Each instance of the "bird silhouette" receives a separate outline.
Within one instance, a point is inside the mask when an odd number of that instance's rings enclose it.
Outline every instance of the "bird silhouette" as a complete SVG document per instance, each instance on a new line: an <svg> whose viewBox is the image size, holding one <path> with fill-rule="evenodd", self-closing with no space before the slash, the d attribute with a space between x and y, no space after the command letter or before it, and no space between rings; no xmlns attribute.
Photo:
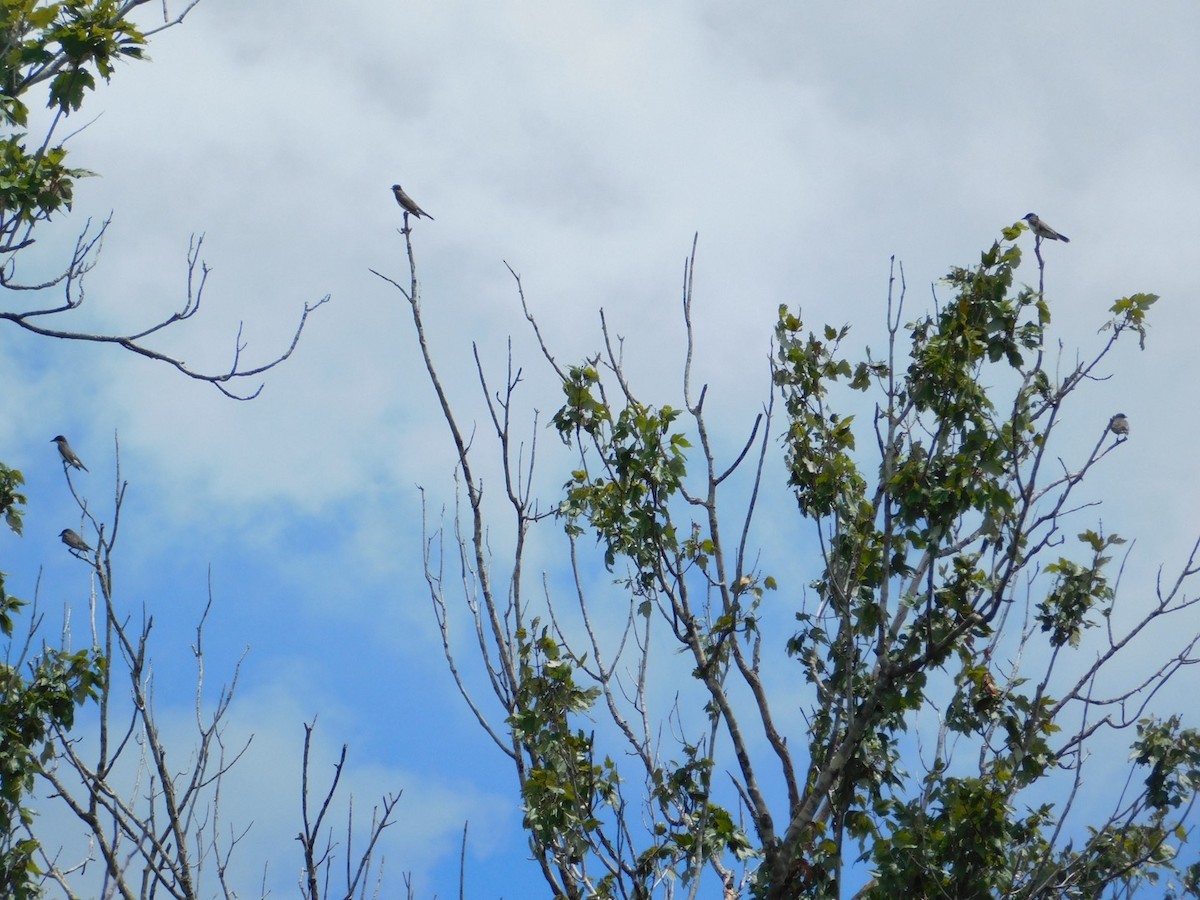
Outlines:
<svg viewBox="0 0 1200 900"><path fill-rule="evenodd" d="M77 469L81 469L85 471L89 471L68 443L67 438L60 434L54 437L51 442L56 444L59 452L65 465L71 466Z"/></svg>
<svg viewBox="0 0 1200 900"><path fill-rule="evenodd" d="M1060 240L1065 243L1069 242L1069 238L1053 229L1042 221L1038 216L1033 213L1029 213L1024 216L1024 220L1028 223L1031 230L1040 238L1051 240Z"/></svg>
<svg viewBox="0 0 1200 900"><path fill-rule="evenodd" d="M1119 413L1111 417L1108 427L1111 432L1122 437L1127 437L1130 432L1130 425L1128 420L1124 413Z"/></svg>
<svg viewBox="0 0 1200 900"><path fill-rule="evenodd" d="M433 217L420 208L406 193L399 184L394 184L391 188L398 204L407 212L418 218L423 216L433 220Z"/></svg>
<svg viewBox="0 0 1200 900"><path fill-rule="evenodd" d="M68 528L60 532L60 537L63 543L73 550L83 552L89 552L92 548L73 530Z"/></svg>

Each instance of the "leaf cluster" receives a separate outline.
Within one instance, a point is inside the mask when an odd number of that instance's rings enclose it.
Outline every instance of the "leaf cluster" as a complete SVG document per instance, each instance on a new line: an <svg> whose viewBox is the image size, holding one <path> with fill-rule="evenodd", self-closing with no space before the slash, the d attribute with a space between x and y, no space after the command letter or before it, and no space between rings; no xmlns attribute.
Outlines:
<svg viewBox="0 0 1200 900"><path fill-rule="evenodd" d="M522 631L515 634L521 667L515 713L508 719L512 732L527 754L528 768L523 790L525 810L524 823L537 845L551 849L562 858L578 864L587 852L589 835L602 827L597 806L615 801L618 780L613 763L606 758L599 766L593 759L593 737L572 725L573 717L587 712L599 694L597 688L582 688L575 683L575 665L545 628L534 619L531 633Z"/></svg>
<svg viewBox="0 0 1200 900"><path fill-rule="evenodd" d="M35 814L24 804L34 785L34 777L54 755L55 747L47 739L53 731L71 729L77 707L97 698L104 679L105 663L99 651L86 650L73 653L47 648L41 657L30 662L28 675L24 677L16 666L0 662L0 888L5 896L18 900L40 896L41 871L34 860L40 844L29 832Z"/></svg>
<svg viewBox="0 0 1200 900"><path fill-rule="evenodd" d="M66 165L66 147L49 143L53 127L42 144L29 144L26 132L29 115L26 94L36 85L47 84L46 106L63 118L80 109L88 92L95 90L97 77L109 81L119 60L145 58L145 37L126 15L132 4L109 0L0 0L0 123L9 133L0 137L0 235L10 244L20 226L47 219L62 207L70 210L75 180L93 173Z"/></svg>
<svg viewBox="0 0 1200 900"><path fill-rule="evenodd" d="M574 470L564 488L566 496L558 508L570 535L583 533L577 522L585 520L605 546L604 563L611 570L620 556L629 559L637 572L637 590L650 591L656 579L662 554L675 554L680 543L668 509L686 474L686 450L691 446L684 434L671 428L680 415L679 410L666 406L656 409L631 399L614 415L606 402L595 394L600 377L594 365L572 366L562 386L567 400L551 421L568 445L579 435L589 436L600 454L594 472L585 467Z"/></svg>

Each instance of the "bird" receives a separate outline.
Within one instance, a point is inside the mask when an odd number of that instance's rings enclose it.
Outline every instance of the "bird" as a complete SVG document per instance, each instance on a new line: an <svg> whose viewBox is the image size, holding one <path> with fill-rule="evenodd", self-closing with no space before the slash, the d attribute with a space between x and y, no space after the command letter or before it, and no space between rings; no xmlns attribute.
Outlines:
<svg viewBox="0 0 1200 900"><path fill-rule="evenodd" d="M1112 433L1121 437L1127 437L1130 432L1130 425L1127 418L1124 413L1118 413L1110 418L1108 428Z"/></svg>
<svg viewBox="0 0 1200 900"><path fill-rule="evenodd" d="M60 537L63 543L73 550L83 552L88 552L92 549L74 530L67 528L60 533Z"/></svg>
<svg viewBox="0 0 1200 900"><path fill-rule="evenodd" d="M61 434L54 437L51 442L56 444L65 466L68 465L78 469L89 471L77 455L70 446L66 438Z"/></svg>
<svg viewBox="0 0 1200 900"><path fill-rule="evenodd" d="M1027 214L1023 217L1037 237L1052 240L1060 240L1065 243L1069 242L1069 238L1055 230L1040 220L1038 216L1032 212Z"/></svg>
<svg viewBox="0 0 1200 900"><path fill-rule="evenodd" d="M391 188L397 202L406 212L411 214L418 218L423 216L433 220L433 217L420 208L406 193L399 184L394 184Z"/></svg>

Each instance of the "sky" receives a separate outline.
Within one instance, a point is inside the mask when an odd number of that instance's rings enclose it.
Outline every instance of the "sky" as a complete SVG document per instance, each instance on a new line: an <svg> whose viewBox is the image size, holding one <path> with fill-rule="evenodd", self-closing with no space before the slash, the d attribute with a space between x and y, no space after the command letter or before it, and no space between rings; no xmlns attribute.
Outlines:
<svg viewBox="0 0 1200 900"><path fill-rule="evenodd" d="M925 310L948 268L972 265L1003 229L1033 210L1072 241L1046 246L1048 290L1065 365L1099 348L1110 303L1136 291L1159 293L1145 350L1123 343L1063 424L1089 446L1113 412L1128 413L1133 437L1096 475L1104 527L1137 539L1128 576L1132 598L1150 591L1157 566L1177 567L1200 531L1192 454L1200 429L1191 409L1197 283L1191 243L1200 229L1200 121L1194 113L1200 14L1193 4L979 4L609 3L203 0L182 25L152 39L149 64L126 64L88 100L68 146L75 163L98 174L77 184L74 207L21 263L26 272L51 271L85 221L115 217L73 325L118 330L161 318L183 303L189 238L202 233L210 273L201 313L158 344L201 368L227 367L239 322L250 360L269 358L286 346L302 308L326 296L291 360L268 374L260 398L238 404L161 366L108 347L59 344L0 328L0 374L6 387L0 456L29 479L26 536L0 535L10 592L37 599L52 618L71 608L80 642L89 587L86 568L59 545L58 532L79 523L49 438L64 432L92 471L74 478L95 509L110 510L117 476L128 481L117 560L120 602L153 612L162 720L185 739L193 687L195 622L212 588L206 676L213 691L242 659L230 736L254 734L229 794L229 814L255 820L239 874L251 880L269 858L277 897L294 890L301 724L318 715L318 750L325 772L344 741L356 808L403 789L399 823L388 836L388 872L412 871L421 897L454 891L463 821L469 819L468 896L533 896L540 884L523 839L511 774L475 724L447 672L421 569L421 486L432 511L454 505L452 447L423 371L404 299L368 270L405 277L400 215L388 188L395 181L436 218L413 226L432 353L464 420L486 429L471 344L498 384L510 346L527 375L523 412L549 419L559 396L529 337L507 262L520 275L529 305L560 361L576 361L600 348L599 309L623 342L628 373L649 402L679 404L684 347L679 298L684 262L696 233L695 366L723 445L735 453L767 396L769 340L780 303L800 309L809 323L851 324L853 346L880 348L890 259L903 262L912 317ZM529 424L547 460L541 474L550 499L568 471L553 434ZM548 568L560 547L550 536L532 552ZM1179 697L1195 690L1195 672L1182 672Z"/></svg>

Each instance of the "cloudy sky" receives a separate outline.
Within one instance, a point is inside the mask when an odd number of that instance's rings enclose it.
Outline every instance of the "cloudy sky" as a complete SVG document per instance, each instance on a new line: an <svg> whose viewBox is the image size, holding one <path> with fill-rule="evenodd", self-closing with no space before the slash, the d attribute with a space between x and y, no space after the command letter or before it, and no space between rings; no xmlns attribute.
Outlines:
<svg viewBox="0 0 1200 900"><path fill-rule="evenodd" d="M48 273L85 220L115 214L79 325L113 330L161 317L182 303L189 236L202 232L211 273L203 313L162 344L199 368L227 366L239 321L252 359L285 347L303 305L329 295L290 362L269 374L260 399L239 405L164 368L105 347L63 346L0 329L5 402L0 457L29 478L26 537L0 536L10 591L39 599L48 610L86 609L87 571L58 544L58 531L79 523L48 438L64 431L92 470L80 483L95 509L111 509L118 435L122 478L130 481L117 557L120 602L155 613L160 702L186 727L193 627L212 579L215 602L207 677L217 681L247 648L232 729L255 736L230 805L256 821L246 871L269 857L280 896L294 886L301 723L317 714L324 758L348 741L356 803L403 788L402 814L388 850L390 871L413 870L424 897L453 891L462 821L470 819L472 896L518 896L537 881L520 831L511 777L471 720L445 670L420 568L420 484L434 509L453 502L451 447L422 371L403 299L367 269L405 276L399 215L387 186L398 180L435 219L414 228L430 342L465 418L482 422L470 344L500 378L509 335L530 379L527 407L548 416L557 395L532 349L505 261L521 274L530 304L560 360L575 360L599 348L598 309L622 336L630 372L648 401L679 404L681 266L697 231L697 370L733 446L763 402L771 328L780 302L801 308L808 321L852 324L855 346L880 346L890 257L903 261L914 317L949 266L973 264L1003 228L1033 209L1073 241L1047 247L1049 293L1066 363L1099 347L1108 304L1138 290L1161 294L1145 353L1130 342L1111 357L1110 380L1089 385L1066 425L1090 442L1113 411L1129 413L1134 439L1099 474L1105 527L1137 538L1141 570L1178 563L1197 533L1192 338L1198 327L1193 239L1200 231L1200 119L1195 114L1200 13L1191 2L1158 3L1152 13L1117 4L882 4L543 2L204 0L185 23L153 41L150 64L127 65L89 101L69 146L75 163L100 174L77 185L75 208L22 264ZM543 473L551 488L566 479L562 468Z"/></svg>

